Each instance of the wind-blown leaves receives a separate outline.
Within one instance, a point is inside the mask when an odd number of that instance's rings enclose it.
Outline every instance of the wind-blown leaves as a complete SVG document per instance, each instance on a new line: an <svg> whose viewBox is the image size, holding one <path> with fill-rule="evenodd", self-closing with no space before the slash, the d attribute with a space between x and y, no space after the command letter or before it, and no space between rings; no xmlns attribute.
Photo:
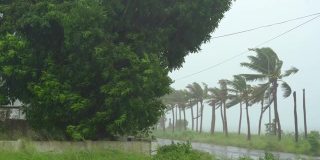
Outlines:
<svg viewBox="0 0 320 160"><path fill-rule="evenodd" d="M285 71L285 73L280 77L282 78L287 77L298 72L300 70L294 67L289 68L291 69Z"/></svg>
<svg viewBox="0 0 320 160"><path fill-rule="evenodd" d="M288 97L290 96L292 91L290 86L285 82L282 82L281 87L284 92L283 97L287 98Z"/></svg>
<svg viewBox="0 0 320 160"><path fill-rule="evenodd" d="M268 80L269 76L268 78L268 75L260 74L242 74L240 75L244 76L247 81L258 81L256 80L260 81L263 81Z"/></svg>

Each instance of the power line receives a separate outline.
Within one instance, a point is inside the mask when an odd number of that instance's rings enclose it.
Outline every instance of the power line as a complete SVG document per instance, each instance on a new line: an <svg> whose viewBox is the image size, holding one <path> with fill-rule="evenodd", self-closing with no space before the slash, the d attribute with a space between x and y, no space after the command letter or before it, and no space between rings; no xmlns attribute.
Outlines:
<svg viewBox="0 0 320 160"><path fill-rule="evenodd" d="M287 20L275 23L261 26L245 30L231 33L218 36L215 36L211 38L214 39L226 37L239 34L252 31L257 30L263 28L265 28L273 26L282 24L293 21L306 18L308 17L315 16L320 14L320 12L316 13L300 17L299 17L292 19Z"/></svg>
<svg viewBox="0 0 320 160"><path fill-rule="evenodd" d="M175 80L174 82L190 77L195 75L206 71L221 65L238 57L244 54L249 52L249 50L246 50L234 56L224 60L218 63L208 67L199 71L182 77ZM320 17L320 15L319 15L315 17L296 26L276 36L257 45L253 48L256 48L267 43L276 39L296 29Z"/></svg>

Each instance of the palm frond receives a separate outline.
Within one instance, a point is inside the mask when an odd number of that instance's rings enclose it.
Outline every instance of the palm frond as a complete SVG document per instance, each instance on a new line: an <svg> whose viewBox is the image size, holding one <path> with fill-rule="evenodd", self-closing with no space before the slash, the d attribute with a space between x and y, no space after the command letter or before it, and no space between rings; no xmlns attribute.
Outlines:
<svg viewBox="0 0 320 160"><path fill-rule="evenodd" d="M284 97L286 98L290 96L292 91L290 86L285 82L282 82L281 87L284 93L283 96Z"/></svg>
<svg viewBox="0 0 320 160"><path fill-rule="evenodd" d="M259 80L260 81L264 81L269 79L268 75L260 74L240 74L248 81L254 81Z"/></svg>
<svg viewBox="0 0 320 160"><path fill-rule="evenodd" d="M288 71L287 69L283 75L281 75L281 78L286 77L287 77L298 72L300 70L294 67L291 67Z"/></svg>
<svg viewBox="0 0 320 160"><path fill-rule="evenodd" d="M239 96L235 96L235 97L231 99L226 103L226 107L229 108L238 104L241 102L241 98Z"/></svg>

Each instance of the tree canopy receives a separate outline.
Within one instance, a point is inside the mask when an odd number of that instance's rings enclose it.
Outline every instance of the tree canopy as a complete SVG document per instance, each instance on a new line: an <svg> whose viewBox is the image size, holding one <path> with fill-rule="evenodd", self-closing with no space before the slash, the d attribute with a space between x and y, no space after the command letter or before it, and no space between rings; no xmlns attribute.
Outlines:
<svg viewBox="0 0 320 160"><path fill-rule="evenodd" d="M200 45L210 39L210 34L216 28L224 13L230 8L231 0L201 0L197 1L189 0L182 1L154 0L147 1L141 0L136 1L120 0L35 0L31 1L17 0L5 0L0 2L0 102L4 105L19 99L26 107L27 117L30 123L34 128L52 131L58 130L64 132L69 136L77 139L86 138L98 138L118 134L130 134L146 130L155 123L165 107L158 98L169 92L170 79L167 75L168 71L180 67L184 61L184 57L188 54L199 50Z"/></svg>

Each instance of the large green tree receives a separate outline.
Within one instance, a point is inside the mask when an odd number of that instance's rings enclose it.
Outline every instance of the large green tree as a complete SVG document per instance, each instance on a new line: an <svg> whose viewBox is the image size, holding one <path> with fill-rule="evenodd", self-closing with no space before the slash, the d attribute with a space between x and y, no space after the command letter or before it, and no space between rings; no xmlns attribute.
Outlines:
<svg viewBox="0 0 320 160"><path fill-rule="evenodd" d="M277 93L278 85L279 81L284 92L283 96L286 98L291 95L291 87L283 79L287 77L298 72L297 68L293 67L288 70L284 71L282 69L283 61L279 59L278 55L270 48L257 48L253 49L250 49L256 53L256 56L249 55L248 57L250 61L241 63L241 65L250 69L251 69L257 73L251 74L243 74L246 78L246 80L251 81L259 80L264 82L260 87L265 91L271 88L272 98L274 106L275 123L277 127L277 131L278 139L281 140L281 127L279 115L278 111L277 98Z"/></svg>
<svg viewBox="0 0 320 160"><path fill-rule="evenodd" d="M118 134L130 134L146 130L155 123L165 108L158 98L169 91L170 80L167 75L168 71L181 66L187 54L198 51L200 45L210 39L210 33L214 31L222 17L224 12L230 8L231 0L170 1L166 0L135 1L121 0L35 0L2 0L0 4L0 57L1 103L5 104L17 100L21 101L26 107L28 120L34 128L52 131L61 131L74 138L98 138Z"/></svg>

